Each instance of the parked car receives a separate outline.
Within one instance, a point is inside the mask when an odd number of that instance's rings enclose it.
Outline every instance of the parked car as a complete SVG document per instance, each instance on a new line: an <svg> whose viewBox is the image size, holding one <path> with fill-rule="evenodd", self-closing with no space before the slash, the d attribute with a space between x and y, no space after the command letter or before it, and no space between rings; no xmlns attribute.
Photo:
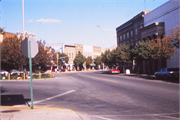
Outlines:
<svg viewBox="0 0 180 120"><path fill-rule="evenodd" d="M114 69L109 69L107 72L107 73L112 74L119 74L120 72L120 70L118 69L112 68Z"/></svg>
<svg viewBox="0 0 180 120"><path fill-rule="evenodd" d="M171 78L179 78L179 68L163 68L159 71L155 72L154 76L157 78L162 78L166 79Z"/></svg>
<svg viewBox="0 0 180 120"><path fill-rule="evenodd" d="M8 73L10 73L4 70L0 70L0 75L4 76L8 76Z"/></svg>
<svg viewBox="0 0 180 120"><path fill-rule="evenodd" d="M15 69L11 69L13 70L10 70L10 75L20 75L21 73L21 71Z"/></svg>

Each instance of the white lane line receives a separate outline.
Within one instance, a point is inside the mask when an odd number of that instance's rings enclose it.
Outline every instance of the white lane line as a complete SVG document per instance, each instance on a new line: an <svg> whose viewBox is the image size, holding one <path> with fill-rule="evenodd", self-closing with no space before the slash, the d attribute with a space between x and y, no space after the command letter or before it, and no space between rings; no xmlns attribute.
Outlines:
<svg viewBox="0 0 180 120"><path fill-rule="evenodd" d="M98 118L105 120L113 120L108 118L98 116L92 116Z"/></svg>
<svg viewBox="0 0 180 120"><path fill-rule="evenodd" d="M35 104L39 103L53 99L59 97L63 96L67 94L69 94L76 91L77 90L72 90L68 91L64 93L53 96L42 100L33 102L33 104ZM31 104L30 102L29 104Z"/></svg>

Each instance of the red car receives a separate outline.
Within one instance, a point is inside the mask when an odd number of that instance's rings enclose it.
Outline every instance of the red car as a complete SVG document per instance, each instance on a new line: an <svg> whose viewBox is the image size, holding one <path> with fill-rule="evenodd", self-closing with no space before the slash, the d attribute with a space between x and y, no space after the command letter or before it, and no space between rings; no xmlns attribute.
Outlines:
<svg viewBox="0 0 180 120"><path fill-rule="evenodd" d="M112 74L119 74L120 72L120 70L118 69L111 69L107 71L107 73Z"/></svg>

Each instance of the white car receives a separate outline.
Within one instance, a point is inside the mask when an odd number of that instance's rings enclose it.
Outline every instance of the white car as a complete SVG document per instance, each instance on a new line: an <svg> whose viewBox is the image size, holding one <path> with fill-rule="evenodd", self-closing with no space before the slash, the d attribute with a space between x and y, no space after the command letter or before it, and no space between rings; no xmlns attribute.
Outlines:
<svg viewBox="0 0 180 120"><path fill-rule="evenodd" d="M4 70L0 70L0 75L5 76L7 77L9 72L8 72Z"/></svg>

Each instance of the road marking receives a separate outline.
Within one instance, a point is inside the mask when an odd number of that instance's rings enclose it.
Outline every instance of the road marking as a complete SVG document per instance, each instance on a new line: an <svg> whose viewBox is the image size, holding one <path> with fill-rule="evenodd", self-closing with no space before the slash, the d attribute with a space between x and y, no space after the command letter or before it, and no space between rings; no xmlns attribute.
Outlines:
<svg viewBox="0 0 180 120"><path fill-rule="evenodd" d="M113 120L108 118L98 116L92 116L98 118L105 120Z"/></svg>
<svg viewBox="0 0 180 120"><path fill-rule="evenodd" d="M68 91L64 93L53 96L42 100L33 102L33 104L35 104L39 103L53 99L59 97L63 96L67 94L69 94L76 91L77 90L72 90ZM30 104L31 104L31 103L30 102Z"/></svg>
<svg viewBox="0 0 180 120"><path fill-rule="evenodd" d="M116 81L105 79L100 78L96 77L89 76L80 74L79 72L78 75L79 75L92 78L101 80L110 82L117 83L119 82Z"/></svg>

